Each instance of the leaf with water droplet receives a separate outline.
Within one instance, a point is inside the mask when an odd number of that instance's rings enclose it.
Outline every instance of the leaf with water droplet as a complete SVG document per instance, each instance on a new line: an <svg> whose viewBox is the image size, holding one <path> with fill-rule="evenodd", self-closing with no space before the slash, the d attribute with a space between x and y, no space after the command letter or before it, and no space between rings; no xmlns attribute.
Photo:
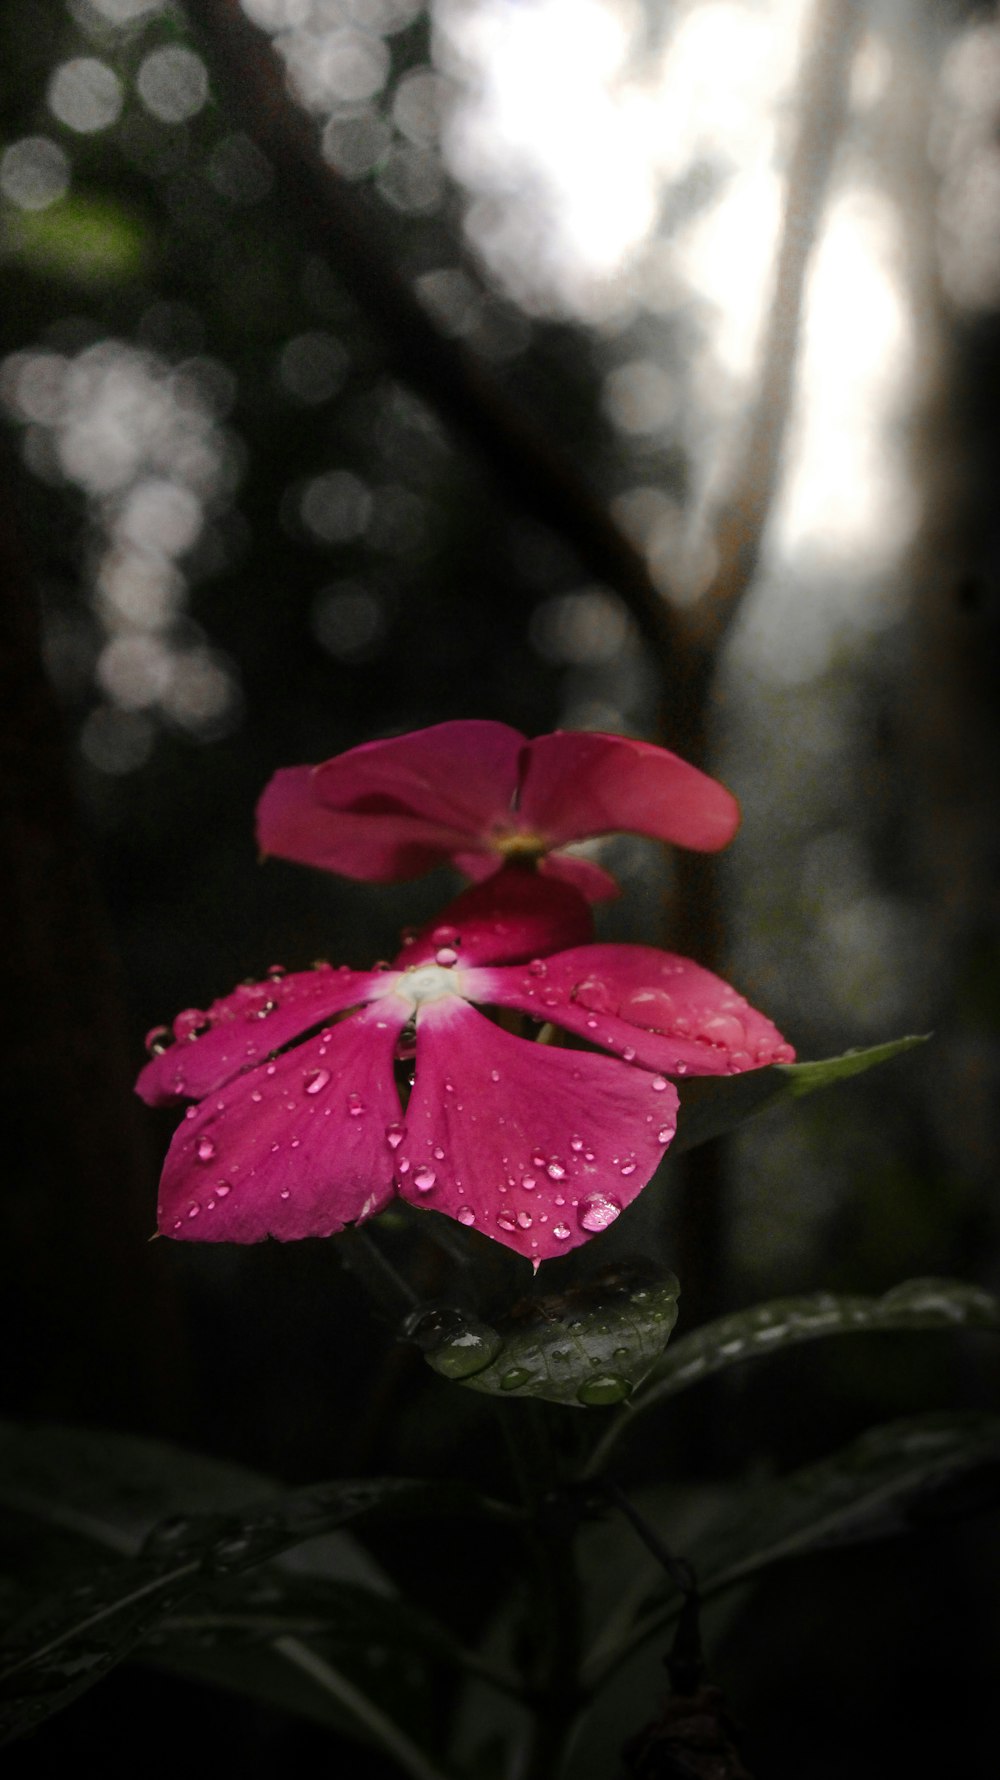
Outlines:
<svg viewBox="0 0 1000 1780"><path fill-rule="evenodd" d="M702 1078L685 1089L676 1135L670 1152L673 1156L735 1130L758 1115L877 1067L926 1042L930 1035L912 1035L865 1049L851 1050L839 1056L818 1061L771 1065L731 1077Z"/></svg>
<svg viewBox="0 0 1000 1780"><path fill-rule="evenodd" d="M649 1372L667 1344L677 1313L678 1285L675 1277L644 1261L625 1261L609 1266L564 1293L525 1300L493 1326L458 1311L434 1311L420 1321L409 1320L405 1333L419 1342L432 1369L484 1394L535 1398L578 1407L593 1407L624 1401ZM477 1358L473 1367L464 1362L470 1347ZM610 1221L606 1207L599 1210Z"/></svg>

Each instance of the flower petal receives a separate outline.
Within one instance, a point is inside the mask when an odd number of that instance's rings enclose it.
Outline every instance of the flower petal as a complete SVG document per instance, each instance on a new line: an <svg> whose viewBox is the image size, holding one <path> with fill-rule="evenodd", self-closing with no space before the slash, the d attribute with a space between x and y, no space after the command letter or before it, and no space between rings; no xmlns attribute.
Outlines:
<svg viewBox="0 0 1000 1780"><path fill-rule="evenodd" d="M161 1181L158 1222L161 1233L182 1240L257 1242L269 1236L284 1240L330 1235L381 1210L392 1194L393 1150L390 1138L400 1127L400 1108L393 1077L393 1050L406 1010L388 1002L359 1011L333 1028L239 1079L189 1112L173 1138Z"/></svg>
<svg viewBox="0 0 1000 1780"><path fill-rule="evenodd" d="M149 1062L139 1076L135 1089L149 1105L171 1104L179 1098L199 1099L256 1065L312 1027L364 1002L372 991L385 985L382 972L358 972L323 964L311 970L238 986L233 993L214 1002L207 1011L189 1010L174 1021L175 1042Z"/></svg>
<svg viewBox="0 0 1000 1780"><path fill-rule="evenodd" d="M754 1009L729 984L690 960L645 946L590 945L533 962L526 970L507 968L469 972L464 987L471 999L520 1010L564 1028L643 1067L679 1075L728 1074L794 1059L794 1052L768 1018Z"/></svg>
<svg viewBox="0 0 1000 1780"><path fill-rule="evenodd" d="M496 822L509 814L517 787L521 755L527 744L523 735L504 724L485 720L449 721L430 728L361 745L315 768L316 792L321 803L336 811L406 813L421 817L474 841L484 838Z"/></svg>
<svg viewBox="0 0 1000 1780"><path fill-rule="evenodd" d="M590 904L570 885L538 874L524 865L508 865L466 890L405 944L396 962L408 968L430 961L458 962L463 965L528 960L542 953L586 943L594 931ZM455 955L445 960L437 959L443 949Z"/></svg>
<svg viewBox="0 0 1000 1780"><path fill-rule="evenodd" d="M614 877L591 860L568 854L556 852L545 856L540 862L539 869L547 876L571 885L576 889L591 903L613 900L621 895L620 887Z"/></svg>
<svg viewBox="0 0 1000 1780"><path fill-rule="evenodd" d="M728 844L741 820L737 801L725 787L667 750L628 738L608 734L563 732L540 737L530 743L518 804L518 822L527 831L538 831L553 845L613 832L637 833L699 850L714 851Z"/></svg>
<svg viewBox="0 0 1000 1780"><path fill-rule="evenodd" d="M590 1053L561 1050L511 1036L456 997L424 1004L418 1015L415 1083L406 1112L406 1135L397 1153L397 1190L414 1204L442 1212L537 1261L562 1254L607 1227L648 1182L675 1130L677 1091L655 1076Z"/></svg>
<svg viewBox="0 0 1000 1780"><path fill-rule="evenodd" d="M257 840L261 852L365 881L391 882L419 876L448 859L457 847L469 845L468 833L399 810L356 814L329 808L320 800L316 783L320 768L298 767L277 771L266 787L257 805Z"/></svg>

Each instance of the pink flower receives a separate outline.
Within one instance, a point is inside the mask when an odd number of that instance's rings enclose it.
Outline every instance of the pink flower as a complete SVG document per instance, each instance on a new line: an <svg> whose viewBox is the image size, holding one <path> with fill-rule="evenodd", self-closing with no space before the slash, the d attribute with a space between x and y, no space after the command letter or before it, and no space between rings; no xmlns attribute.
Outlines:
<svg viewBox="0 0 1000 1780"><path fill-rule="evenodd" d="M449 860L476 881L512 858L538 860L546 871L572 883L593 902L618 894L614 880L596 865L552 850L598 835L627 831L703 851L716 851L732 839L739 822L739 804L724 787L665 749L616 735L560 732L530 740L501 722L475 720L447 722L421 731L359 746L318 766L282 769L271 779L258 805L258 842L264 852L368 881L387 882L415 877Z"/></svg>
<svg viewBox="0 0 1000 1780"><path fill-rule="evenodd" d="M577 925L586 936L590 911L571 888L514 872L468 891L391 965L365 972L325 965L240 987L207 1010L180 1014L168 1049L152 1034L154 1057L139 1077L138 1092L152 1105L186 1097L194 1101L171 1143L160 1188L159 1229L175 1238L242 1242L330 1235L381 1211L396 1195L481 1231L537 1262L565 1252L610 1225L649 1181L674 1133L679 1098L667 1075L730 1073L793 1058L774 1026L717 977L685 959L642 946L582 944L539 958L529 953ZM483 1015L482 1006L558 1027L608 1054L528 1040ZM397 1086L401 1060L413 1059L413 1085L404 1109Z"/></svg>

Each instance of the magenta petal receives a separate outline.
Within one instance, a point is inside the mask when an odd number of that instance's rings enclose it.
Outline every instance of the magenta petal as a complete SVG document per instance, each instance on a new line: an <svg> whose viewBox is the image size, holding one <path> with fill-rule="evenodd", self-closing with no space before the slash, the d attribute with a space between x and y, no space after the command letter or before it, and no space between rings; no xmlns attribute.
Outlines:
<svg viewBox="0 0 1000 1780"><path fill-rule="evenodd" d="M360 813L407 813L425 818L474 842L487 834L510 810L517 787L520 758L527 742L520 733L501 723L479 720L445 722L421 731L364 744L326 762L316 769L316 788L318 799L330 809Z"/></svg>
<svg viewBox="0 0 1000 1780"><path fill-rule="evenodd" d="M329 1235L382 1209L392 1195L393 1149L389 1138L399 1133L401 1113L393 1077L393 1049L406 1011L384 1003L356 1013L332 1029L242 1077L189 1113L175 1134L167 1156L160 1188L158 1227L163 1234L182 1240L256 1242L270 1235L282 1241Z"/></svg>
<svg viewBox="0 0 1000 1780"><path fill-rule="evenodd" d="M321 965L312 970L239 986L233 993L214 1002L207 1011L189 1010L174 1021L175 1042L144 1066L135 1089L149 1105L169 1104L180 1098L199 1099L266 1058L314 1026L364 1002L375 988L385 986L381 972L358 972Z"/></svg>
<svg viewBox="0 0 1000 1780"><path fill-rule="evenodd" d="M418 1016L416 1077L406 1116L406 1134L397 1154L397 1188L412 1203L442 1212L537 1261L561 1255L610 1225L648 1182L675 1130L677 1091L654 1075L590 1053L561 1050L513 1037L457 998L426 1003Z"/></svg>
<svg viewBox="0 0 1000 1780"><path fill-rule="evenodd" d="M591 945L534 962L526 971L509 968L470 973L465 991L475 1000L518 1009L551 1022L645 1067L676 1075L726 1074L794 1059L794 1052L768 1018L751 1007L729 984L686 958L645 947L626 945Z"/></svg>
<svg viewBox="0 0 1000 1780"><path fill-rule="evenodd" d="M593 934L593 918L589 904L571 885L538 875L526 866L508 865L463 892L406 944L395 962L408 968L430 961L468 965L527 960L539 954L585 943Z"/></svg>
<svg viewBox="0 0 1000 1780"><path fill-rule="evenodd" d="M570 885L580 892L588 902L594 903L612 900L620 896L620 887L612 875L590 860L563 853L553 853L541 859L539 868L544 875Z"/></svg>
<svg viewBox="0 0 1000 1780"><path fill-rule="evenodd" d="M257 805L257 841L261 852L366 881L381 882L400 881L423 874L449 858L456 848L470 844L465 829L454 829L403 811L371 811L360 814L329 809L318 797L318 777L323 768L299 767L280 770L268 783Z"/></svg>
<svg viewBox="0 0 1000 1780"><path fill-rule="evenodd" d="M543 736L530 743L518 807L519 823L526 831L536 831L554 845L613 832L632 832L700 850L713 851L725 846L735 833L741 818L737 801L726 788L667 750L625 737L604 734L564 732Z"/></svg>

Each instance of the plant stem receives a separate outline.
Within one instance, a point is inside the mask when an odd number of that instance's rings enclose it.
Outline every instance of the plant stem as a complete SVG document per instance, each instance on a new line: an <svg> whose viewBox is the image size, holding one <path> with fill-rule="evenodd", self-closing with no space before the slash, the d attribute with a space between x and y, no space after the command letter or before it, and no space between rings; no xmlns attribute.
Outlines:
<svg viewBox="0 0 1000 1780"><path fill-rule="evenodd" d="M304 1673L326 1693L364 1725L378 1745L394 1758L413 1780L448 1780L443 1771L427 1759L415 1743L366 1695L345 1676L298 1638L287 1636L274 1640L274 1649L289 1662Z"/></svg>

